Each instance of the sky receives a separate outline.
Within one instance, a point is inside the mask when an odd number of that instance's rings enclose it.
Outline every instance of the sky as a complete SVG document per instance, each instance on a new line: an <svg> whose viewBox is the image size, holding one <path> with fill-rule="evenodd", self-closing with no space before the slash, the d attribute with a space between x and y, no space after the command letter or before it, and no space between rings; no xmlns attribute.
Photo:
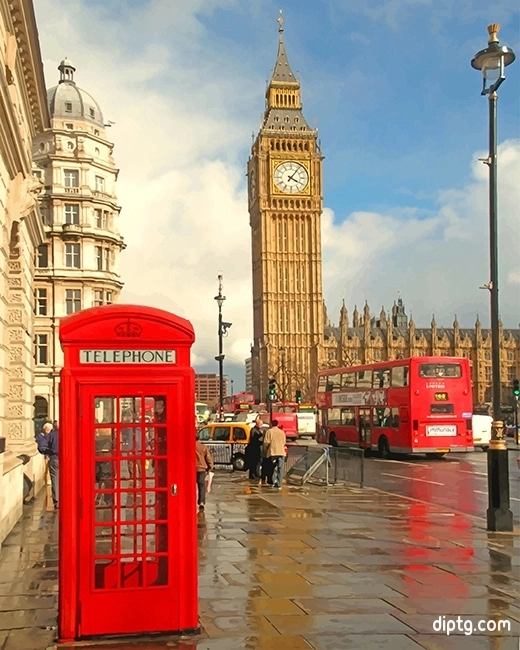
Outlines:
<svg viewBox="0 0 520 650"><path fill-rule="evenodd" d="M217 274L223 273L224 319L233 324L224 342L225 372L234 382L234 392L244 387L244 364L252 342L251 246L245 173L253 136L260 128L266 86L277 56L279 9L283 9L285 46L291 67L300 80L304 116L318 131L324 157L322 235L324 294L330 320L337 324L343 299L349 312L367 301L376 315L400 295L418 327L428 327L434 313L438 325L450 327L456 313L461 326L472 327L478 314L483 325L489 325L489 292L478 288L489 281L488 167L478 160L488 155L488 99L481 96L482 76L469 65L474 54L487 46L487 24L501 23L500 40L520 54L520 12L510 0L191 0L34 0L48 88L58 83L58 62L67 55L76 67L75 81L98 100L105 119L115 123L106 133L115 144L114 157L120 170L117 193L122 208L120 226L128 248L122 253L123 302L161 307L191 320L197 333L192 358L198 372L217 372ZM520 326L520 61L506 68L507 78L498 93L499 291L502 320L506 328Z"/></svg>

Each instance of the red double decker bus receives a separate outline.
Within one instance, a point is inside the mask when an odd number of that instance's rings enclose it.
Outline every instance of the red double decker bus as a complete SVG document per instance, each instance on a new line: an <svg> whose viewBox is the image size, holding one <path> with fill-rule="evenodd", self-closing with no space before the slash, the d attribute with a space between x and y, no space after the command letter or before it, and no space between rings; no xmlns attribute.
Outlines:
<svg viewBox="0 0 520 650"><path fill-rule="evenodd" d="M431 457L440 457L449 452L458 451L473 451L472 420L473 406L469 362L466 358L444 357L416 357L352 367L328 369L319 372L317 384L318 430L318 442L336 445L347 445L376 450L383 459L391 453L406 454L424 453Z"/></svg>
<svg viewBox="0 0 520 650"><path fill-rule="evenodd" d="M232 413L236 414L240 413L247 412L255 405L255 398L253 394L247 393L238 393L238 394L226 396L223 399L223 411L226 413Z"/></svg>

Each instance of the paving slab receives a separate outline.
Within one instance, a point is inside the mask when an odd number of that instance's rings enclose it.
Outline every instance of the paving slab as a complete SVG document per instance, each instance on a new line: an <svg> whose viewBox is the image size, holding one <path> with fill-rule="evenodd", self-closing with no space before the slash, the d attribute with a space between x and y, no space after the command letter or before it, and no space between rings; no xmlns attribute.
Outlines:
<svg viewBox="0 0 520 650"><path fill-rule="evenodd" d="M409 499L371 489L284 486L279 493L250 483L243 474L218 473L205 512L198 516L200 634L192 637L172 636L97 640L73 644L105 650L232 650L236 649L393 650L426 650L484 648L491 650L519 650L520 620L520 535L487 533L484 521L425 504L417 506ZM54 647L56 633L58 556L56 512L46 510L42 495L24 509L24 517L5 541L0 553L0 650L44 650ZM468 636L464 628L448 635L433 628L438 617L459 618L476 629ZM509 628L501 632L476 630L479 621L508 621Z"/></svg>

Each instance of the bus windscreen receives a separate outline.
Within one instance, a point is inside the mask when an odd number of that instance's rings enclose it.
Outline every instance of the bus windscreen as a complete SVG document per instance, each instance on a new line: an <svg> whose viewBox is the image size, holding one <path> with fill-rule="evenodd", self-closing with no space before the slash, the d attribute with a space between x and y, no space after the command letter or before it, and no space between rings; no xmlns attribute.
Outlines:
<svg viewBox="0 0 520 650"><path fill-rule="evenodd" d="M446 377L453 378L457 378L461 377L461 368L460 364L454 363L422 363L419 367L419 376L423 378L442 378Z"/></svg>

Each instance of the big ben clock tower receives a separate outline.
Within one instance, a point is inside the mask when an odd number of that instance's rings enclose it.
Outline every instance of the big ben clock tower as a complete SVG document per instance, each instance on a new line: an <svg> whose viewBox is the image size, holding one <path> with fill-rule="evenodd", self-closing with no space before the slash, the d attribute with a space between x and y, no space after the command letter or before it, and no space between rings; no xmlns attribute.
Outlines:
<svg viewBox="0 0 520 650"><path fill-rule="evenodd" d="M322 156L317 141L317 130L309 128L302 111L300 84L291 70L285 50L282 16L280 12L278 52L276 62L266 93L266 105L262 123L248 162L248 192L252 247L254 340L252 348L252 388L260 402L265 400L270 377L276 379L278 398L293 402L299 389L303 400L313 399L319 352L323 338L323 315L321 233L322 196L321 191Z"/></svg>

